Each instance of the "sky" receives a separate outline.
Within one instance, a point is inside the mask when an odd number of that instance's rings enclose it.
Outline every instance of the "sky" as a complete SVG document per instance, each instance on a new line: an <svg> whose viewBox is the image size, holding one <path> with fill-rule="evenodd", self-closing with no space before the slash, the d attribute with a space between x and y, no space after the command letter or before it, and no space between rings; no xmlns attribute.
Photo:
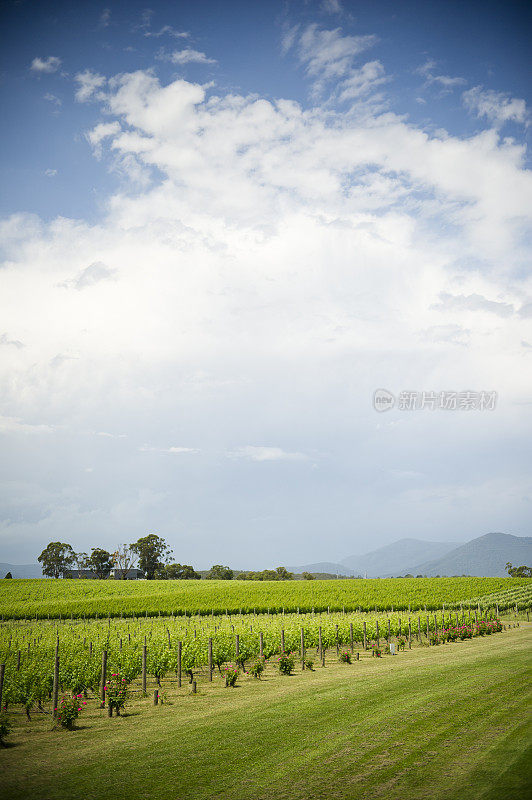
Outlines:
<svg viewBox="0 0 532 800"><path fill-rule="evenodd" d="M532 513L532 360L530 4L513 2L230 2L17 2L2 4L0 198L0 562L32 563L49 541L69 542L76 551L115 547L154 532L166 539L177 561L203 569L219 562L246 569L339 560L403 538L466 541L491 531L530 536Z"/></svg>

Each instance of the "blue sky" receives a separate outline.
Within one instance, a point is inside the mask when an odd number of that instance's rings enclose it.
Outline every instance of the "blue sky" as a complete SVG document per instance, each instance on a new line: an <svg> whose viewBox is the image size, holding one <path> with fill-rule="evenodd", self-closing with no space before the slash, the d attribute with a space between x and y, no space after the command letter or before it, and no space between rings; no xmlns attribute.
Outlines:
<svg viewBox="0 0 532 800"><path fill-rule="evenodd" d="M3 9L1 83L3 114L1 164L0 434L4 456L0 473L0 561L30 562L51 539L70 541L77 550L119 544L154 530L167 538L178 560L203 568L218 562L253 567L339 559L403 537L466 540L494 529L525 536L531 531L530 432L532 333L530 123L530 8L526 3L350 2L293 3L5 3ZM371 397L378 387L399 392L497 391L495 410L374 410Z"/></svg>

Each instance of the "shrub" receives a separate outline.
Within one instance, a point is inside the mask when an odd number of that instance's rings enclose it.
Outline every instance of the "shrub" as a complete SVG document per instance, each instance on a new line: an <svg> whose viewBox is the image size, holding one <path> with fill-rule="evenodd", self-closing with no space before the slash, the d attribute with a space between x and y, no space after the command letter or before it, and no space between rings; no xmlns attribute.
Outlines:
<svg viewBox="0 0 532 800"><path fill-rule="evenodd" d="M372 646L373 656L377 657L381 657L382 653L382 650L378 647L375 645Z"/></svg>
<svg viewBox="0 0 532 800"><path fill-rule="evenodd" d="M110 713L111 716L114 709L118 717L121 711L124 707L128 697L128 684L126 678L118 673L113 673L105 686L106 697Z"/></svg>
<svg viewBox="0 0 532 800"><path fill-rule="evenodd" d="M11 732L13 727L11 722L6 714L0 712L0 745L5 747L5 739Z"/></svg>
<svg viewBox="0 0 532 800"><path fill-rule="evenodd" d="M351 664L352 660L351 657L351 653L347 650L345 650L340 652L339 656L339 660L342 664L343 663Z"/></svg>
<svg viewBox="0 0 532 800"><path fill-rule="evenodd" d="M304 664L305 668L312 671L314 667L313 668L314 663L313 659L309 658L307 658L304 660Z"/></svg>
<svg viewBox="0 0 532 800"><path fill-rule="evenodd" d="M399 650L404 651L406 645L406 641L403 637L399 637L397 641L397 645Z"/></svg>
<svg viewBox="0 0 532 800"><path fill-rule="evenodd" d="M290 653L282 652L278 658L278 663L279 671L283 674L290 675L294 669L295 661L294 654Z"/></svg>
<svg viewBox="0 0 532 800"><path fill-rule="evenodd" d="M235 687L237 679L239 672L238 666L232 664L228 664L230 665L225 666L223 671L225 676L225 687Z"/></svg>
<svg viewBox="0 0 532 800"><path fill-rule="evenodd" d="M87 704L83 699L83 694L78 694L80 695L63 696L57 709L56 710L56 719L59 724L66 729L72 730L75 722L82 710L82 706Z"/></svg>
<svg viewBox="0 0 532 800"><path fill-rule="evenodd" d="M265 666L265 660L264 656L258 656L252 663L249 669L249 673L255 678L260 679L261 675L264 670Z"/></svg>

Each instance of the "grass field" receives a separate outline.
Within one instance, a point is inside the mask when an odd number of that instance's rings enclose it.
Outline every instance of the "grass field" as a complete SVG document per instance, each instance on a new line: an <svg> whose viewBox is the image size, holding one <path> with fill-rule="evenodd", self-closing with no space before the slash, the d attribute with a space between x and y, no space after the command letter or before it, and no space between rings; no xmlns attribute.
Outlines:
<svg viewBox="0 0 532 800"><path fill-rule="evenodd" d="M351 665L338 665L332 652L326 666L284 677L269 667L262 682L244 676L236 689L225 689L220 680L200 686L199 695L190 694L189 686L168 691L171 704L154 707L147 698L134 701L125 717L108 719L93 703L80 719L80 729L73 732L51 731L49 718L36 717L30 722L18 714L11 747L0 751L0 798L50 800L185 800L288 800L372 798L451 800L521 800L531 792L530 654L532 627L522 622L520 627L492 636L433 648L421 647L375 660L366 653Z"/></svg>
<svg viewBox="0 0 532 800"><path fill-rule="evenodd" d="M521 609L532 605L532 579L459 577L455 578L286 581L147 581L39 580L0 580L0 615L6 618L75 616L119 616L196 613L229 613L281 611L343 610L355 610L360 608L364 611L398 609L439 609L483 596L487 604L494 593L501 594L501 608L505 607L503 598L507 598L507 605L517 601Z"/></svg>

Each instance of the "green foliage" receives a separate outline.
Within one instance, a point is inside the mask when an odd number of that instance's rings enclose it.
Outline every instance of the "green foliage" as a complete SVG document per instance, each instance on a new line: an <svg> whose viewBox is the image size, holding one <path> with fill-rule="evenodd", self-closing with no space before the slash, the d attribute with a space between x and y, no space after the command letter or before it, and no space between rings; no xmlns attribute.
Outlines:
<svg viewBox="0 0 532 800"><path fill-rule="evenodd" d="M519 578L532 577L532 568L525 566L513 567L511 563L507 561L506 565L506 569L509 575L514 578Z"/></svg>
<svg viewBox="0 0 532 800"><path fill-rule="evenodd" d="M119 673L112 673L105 687L106 699L112 714L113 709L120 716L120 712L124 707L128 698L128 683L127 678Z"/></svg>
<svg viewBox="0 0 532 800"><path fill-rule="evenodd" d="M223 672L225 679L225 686L228 687L234 688L236 684L239 672L239 667L232 664L228 664L224 669Z"/></svg>
<svg viewBox="0 0 532 800"><path fill-rule="evenodd" d="M261 676L265 668L266 661L264 657L258 656L252 663L249 669L249 674L255 678L260 679Z"/></svg>
<svg viewBox="0 0 532 800"><path fill-rule="evenodd" d="M311 672L314 668L314 660L310 658L305 658L304 663L305 669L311 670Z"/></svg>
<svg viewBox="0 0 532 800"><path fill-rule="evenodd" d="M86 566L90 569L92 569L99 579L105 579L109 574L114 565L114 560L109 552L100 548L92 548L91 555L86 561Z"/></svg>
<svg viewBox="0 0 532 800"><path fill-rule="evenodd" d="M9 717L4 713L0 713L0 745L5 746L5 740L11 732L13 727L12 723Z"/></svg>
<svg viewBox="0 0 532 800"><path fill-rule="evenodd" d="M343 663L351 664L352 662L351 654L349 650L344 650L340 652L339 656L339 660L342 664Z"/></svg>
<svg viewBox="0 0 532 800"><path fill-rule="evenodd" d="M60 581L24 580L0 581L0 613L5 619L32 617L93 617L151 615L215 614L262 613L296 612L298 608L303 613L329 611L375 611L411 609L413 613L435 610L445 605L448 609L470 601L474 606L493 607L497 601L501 609L517 606L522 610L532 606L532 578L461 578L433 579L361 579L298 581L262 581L251 584L240 580L210 581L198 580L149 582L120 580Z"/></svg>
<svg viewBox="0 0 532 800"><path fill-rule="evenodd" d="M5 576L5 579L12 579L12 573L9 571L8 571Z"/></svg>
<svg viewBox="0 0 532 800"><path fill-rule="evenodd" d="M196 572L192 566L188 565L182 565L178 563L174 563L172 564L167 564L164 569L166 579L173 580L197 580L201 579L200 574Z"/></svg>
<svg viewBox="0 0 532 800"><path fill-rule="evenodd" d="M75 554L71 545L59 542L51 542L41 553L37 560L42 564L43 574L54 578L59 578L62 573L75 561Z"/></svg>
<svg viewBox="0 0 532 800"><path fill-rule="evenodd" d="M213 565L207 574L206 577L207 580L232 580L234 576L233 570L226 566L220 565Z"/></svg>
<svg viewBox="0 0 532 800"><path fill-rule="evenodd" d="M73 730L74 724L82 710L82 706L87 704L83 699L83 695L79 695L69 696L63 696L56 711L56 720L64 729Z"/></svg>
<svg viewBox="0 0 532 800"><path fill-rule="evenodd" d="M151 534L140 538L129 547L137 555L139 563L139 568L145 573L147 580L152 580L157 577L157 573L164 569L165 564L168 560L171 552L164 539L155 534Z"/></svg>
<svg viewBox="0 0 532 800"><path fill-rule="evenodd" d="M315 579L313 575L309 572L308 571L304 571L302 574L302 578L305 580L313 580Z"/></svg>
<svg viewBox="0 0 532 800"><path fill-rule="evenodd" d="M282 652L278 657L277 661L279 670L281 674L290 675L294 669L295 663L295 657L294 653Z"/></svg>

